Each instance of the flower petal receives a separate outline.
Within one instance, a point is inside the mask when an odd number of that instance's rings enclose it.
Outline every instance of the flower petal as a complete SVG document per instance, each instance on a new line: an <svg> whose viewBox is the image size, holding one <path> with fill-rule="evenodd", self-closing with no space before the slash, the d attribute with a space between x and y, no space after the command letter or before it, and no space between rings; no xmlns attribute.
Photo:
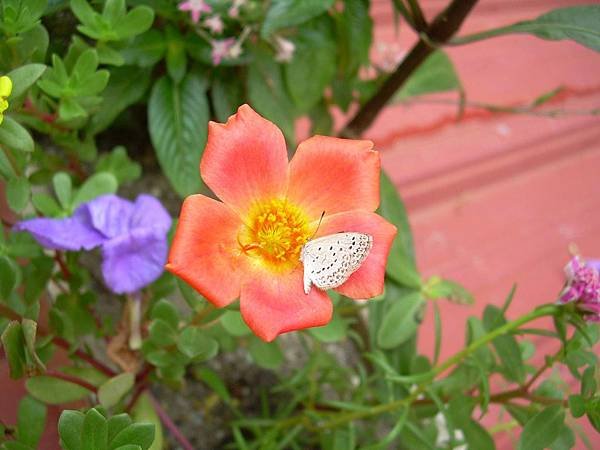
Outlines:
<svg viewBox="0 0 600 450"><path fill-rule="evenodd" d="M377 214L364 211L352 211L325 216L319 230L318 236L328 235L339 232L359 232L368 234L373 237L373 245L366 259L358 270L352 274L346 282L334 290L346 296L357 299L371 298L383 294L386 263L391 245L397 231L396 227Z"/></svg>
<svg viewBox="0 0 600 450"><path fill-rule="evenodd" d="M167 270L182 278L215 305L220 307L225 306L239 297L241 282L247 271L246 258L240 251L237 237L241 224L239 217L224 204L202 195L194 195L186 198L183 204L177 228L168 258Z"/></svg>
<svg viewBox="0 0 600 450"><path fill-rule="evenodd" d="M86 209L94 228L108 238L112 238L121 235L126 234L129 230L129 225L130 217L133 211L133 206L132 202L111 194L109 195L103 195L95 199L80 206L81 209Z"/></svg>
<svg viewBox="0 0 600 450"><path fill-rule="evenodd" d="M133 210L130 219L130 228L138 228L151 227L164 233L168 232L171 226L172 220L170 215L158 199L150 195L142 194L137 197L133 206Z"/></svg>
<svg viewBox="0 0 600 450"><path fill-rule="evenodd" d="M164 270L168 249L166 233L156 229L148 228L135 229L130 232L107 241L102 246L103 256L102 271L105 282L110 289L117 294L130 293L137 291L158 279Z"/></svg>
<svg viewBox="0 0 600 450"><path fill-rule="evenodd" d="M380 160L378 152L374 151L372 142L364 140L352 140L321 136L314 136L301 143L290 163L289 172L288 199L301 206L313 217L319 216L324 211L328 214L359 209L372 212L379 206L379 192Z"/></svg>
<svg viewBox="0 0 600 450"><path fill-rule="evenodd" d="M256 335L267 342L271 341L281 333L312 327L325 325L332 319L332 304L326 293L317 289L312 289L308 295L303 293L302 270L298 269L287 275L275 275L267 273L260 273L243 284L240 299L240 310L245 321Z"/></svg>
<svg viewBox="0 0 600 450"><path fill-rule="evenodd" d="M58 219L44 218L37 218L20 222L15 225L14 229L18 231L27 231L34 237L39 244L46 248L60 250L78 251L82 249L89 250L94 248L101 244L106 240L105 236L97 231L92 225L90 217L87 210L79 208L71 218Z"/></svg>
<svg viewBox="0 0 600 450"><path fill-rule="evenodd" d="M254 200L284 196L287 179L287 155L285 141L281 131L272 123L259 115L247 105L242 105L234 116L230 117L226 124L210 122L207 144L200 165L201 176L208 186L221 200L240 212L245 212Z"/></svg>

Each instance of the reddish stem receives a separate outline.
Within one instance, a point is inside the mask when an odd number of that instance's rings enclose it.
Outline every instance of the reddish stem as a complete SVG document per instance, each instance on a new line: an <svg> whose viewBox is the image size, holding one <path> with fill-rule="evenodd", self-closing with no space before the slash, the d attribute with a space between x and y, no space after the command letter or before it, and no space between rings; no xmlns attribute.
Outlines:
<svg viewBox="0 0 600 450"><path fill-rule="evenodd" d="M58 264L64 279L67 280L70 278L71 274L63 258L62 252L56 249L55 253L54 258L57 263Z"/></svg>
<svg viewBox="0 0 600 450"><path fill-rule="evenodd" d="M76 384L92 392L97 393L97 387L77 377L60 372L53 370L47 370L44 375L63 380Z"/></svg>
<svg viewBox="0 0 600 450"><path fill-rule="evenodd" d="M194 448L188 440L182 433L167 413L153 396L149 394L148 396L155 410L163 424L169 431L172 435L179 443L184 450L194 450Z"/></svg>
<svg viewBox="0 0 600 450"><path fill-rule="evenodd" d="M110 377L116 376L116 372L106 365L99 361L89 354L80 349L77 349L72 353L76 356L86 362L99 371ZM52 341L54 344L70 352L70 344L65 340L59 337L54 337Z"/></svg>

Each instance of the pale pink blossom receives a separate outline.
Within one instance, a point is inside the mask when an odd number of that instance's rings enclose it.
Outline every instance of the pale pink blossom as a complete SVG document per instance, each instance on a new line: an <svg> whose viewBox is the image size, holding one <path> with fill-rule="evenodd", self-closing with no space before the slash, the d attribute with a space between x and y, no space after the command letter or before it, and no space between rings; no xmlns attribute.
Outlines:
<svg viewBox="0 0 600 450"><path fill-rule="evenodd" d="M288 62L292 59L295 49L295 44L291 41L282 37L278 36L275 39L275 44L277 53L275 57L276 61L281 62Z"/></svg>
<svg viewBox="0 0 600 450"><path fill-rule="evenodd" d="M219 65L224 58L231 58L231 50L235 45L237 41L233 38L226 38L228 39L214 40L211 42L212 48L212 52L211 54L212 58L212 62L215 66Z"/></svg>
<svg viewBox="0 0 600 450"><path fill-rule="evenodd" d="M595 261L588 262L575 255L569 262L565 268L566 279L566 284L559 298L559 303L565 303L576 302L577 306L584 313L584 319L593 322L600 322L600 274L598 270L598 263Z"/></svg>
<svg viewBox="0 0 600 450"><path fill-rule="evenodd" d="M239 13L240 7L242 7L246 2L246 0L234 0L232 4L232 5L228 11L228 14L230 18L236 19L239 17Z"/></svg>
<svg viewBox="0 0 600 450"><path fill-rule="evenodd" d="M217 34L221 34L222 33L224 28L224 24L220 16L218 15L214 15L204 20L203 25L211 31L211 33Z"/></svg>
<svg viewBox="0 0 600 450"><path fill-rule="evenodd" d="M182 11L189 11L193 22L196 23L198 22L202 13L210 13L213 9L203 0L187 0L178 4L178 9Z"/></svg>

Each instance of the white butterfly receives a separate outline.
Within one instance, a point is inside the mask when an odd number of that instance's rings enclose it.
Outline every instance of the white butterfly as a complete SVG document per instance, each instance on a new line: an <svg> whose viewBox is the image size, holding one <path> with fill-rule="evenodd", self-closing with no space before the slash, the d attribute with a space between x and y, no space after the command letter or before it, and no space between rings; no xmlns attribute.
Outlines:
<svg viewBox="0 0 600 450"><path fill-rule="evenodd" d="M304 266L304 272L303 281L305 294L309 294L312 283L320 289L325 290L338 287L347 281L350 276L359 268L368 255L372 247L373 239L371 235L355 232L342 232L321 237L308 242L302 247L300 258Z"/></svg>

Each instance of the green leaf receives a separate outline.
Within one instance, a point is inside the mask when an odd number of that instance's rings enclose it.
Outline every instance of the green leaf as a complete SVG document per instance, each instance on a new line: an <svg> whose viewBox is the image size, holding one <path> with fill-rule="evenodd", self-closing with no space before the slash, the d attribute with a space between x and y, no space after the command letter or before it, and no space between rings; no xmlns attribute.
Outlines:
<svg viewBox="0 0 600 450"><path fill-rule="evenodd" d="M428 57L423 64L419 66L399 91L393 97L395 101L400 101L415 96L433 93L450 91L461 90L462 86L450 58L441 50L437 50Z"/></svg>
<svg viewBox="0 0 600 450"><path fill-rule="evenodd" d="M218 344L216 340L206 335L206 332L197 327L190 326L183 329L178 339L177 344L178 349L185 355L195 360L205 360L214 357L218 351Z"/></svg>
<svg viewBox="0 0 600 450"><path fill-rule="evenodd" d="M81 438L82 442L81 450L106 450L108 442L108 428L106 420L104 416L94 408L92 408L86 413L83 425Z"/></svg>
<svg viewBox="0 0 600 450"><path fill-rule="evenodd" d="M61 446L66 450L81 450L81 434L85 417L85 415L79 411L69 410L63 410L59 419L58 428L61 444Z"/></svg>
<svg viewBox="0 0 600 450"><path fill-rule="evenodd" d="M100 404L106 408L110 408L115 405L130 391L134 384L135 378L132 373L122 373L108 380L99 387L98 392L98 399Z"/></svg>
<svg viewBox="0 0 600 450"><path fill-rule="evenodd" d="M597 393L597 386L595 377L596 367L594 366L588 366L583 373L581 381L581 395L585 398L589 398L593 396Z"/></svg>
<svg viewBox="0 0 600 450"><path fill-rule="evenodd" d="M38 377L29 378L26 382L27 391L35 398L47 404L61 404L82 399L89 395L90 391L74 383L60 379L48 376L36 376Z"/></svg>
<svg viewBox="0 0 600 450"><path fill-rule="evenodd" d="M37 448L40 439L44 430L46 422L46 416L47 410L46 406L29 396L24 396L19 403L18 411L17 428L16 432L17 440L34 448Z"/></svg>
<svg viewBox="0 0 600 450"><path fill-rule="evenodd" d="M211 90L211 98L217 119L221 122L226 122L229 117L235 113L239 106L244 103L243 91L243 87L236 78L227 76L223 73L217 73L212 81Z"/></svg>
<svg viewBox="0 0 600 450"><path fill-rule="evenodd" d="M457 43L467 43L502 35L514 33L525 33L532 34L540 38L550 40L557 40L570 39L593 50L600 51L600 32L598 25L600 18L600 5L583 5L556 9L544 14L533 20L520 22L509 26L494 29L456 39Z"/></svg>
<svg viewBox="0 0 600 450"><path fill-rule="evenodd" d="M16 321L11 321L2 333L1 339L8 362L10 371L10 377L13 379L21 378L25 372L26 359L25 350L25 344L22 332L22 328L20 323Z"/></svg>
<svg viewBox="0 0 600 450"><path fill-rule="evenodd" d="M567 425L563 425L560 430L558 436L553 443L549 446L550 450L567 450L572 449L575 445L575 436L573 432Z"/></svg>
<svg viewBox="0 0 600 450"><path fill-rule="evenodd" d="M525 424L517 446L517 450L542 450L552 444L558 436L564 421L565 413L561 405L553 405L544 409L534 416Z"/></svg>
<svg viewBox="0 0 600 450"><path fill-rule="evenodd" d="M31 198L33 206L44 216L51 217L55 217L61 213L61 208L58 204L55 199L46 194L40 193L34 193Z"/></svg>
<svg viewBox="0 0 600 450"><path fill-rule="evenodd" d="M518 344L513 335L504 334L495 338L492 342L495 349L502 362L505 376L510 380L521 383L525 377L525 371L521 352ZM485 308L483 321L485 329L489 332L505 324L506 320L502 314L501 310L493 305L489 305Z"/></svg>
<svg viewBox="0 0 600 450"><path fill-rule="evenodd" d="M10 98L17 98L24 94L38 79L46 69L45 64L37 64L27 64L13 70L7 74L13 83L12 90Z"/></svg>
<svg viewBox="0 0 600 450"><path fill-rule="evenodd" d="M109 445L109 450L114 450L121 446L128 445L139 445L144 450L148 450L154 441L155 433L155 427L153 424L145 423L134 423L118 433Z"/></svg>
<svg viewBox="0 0 600 450"><path fill-rule="evenodd" d="M331 82L335 76L336 53L336 44L330 20L320 20L311 25L303 26L294 40L295 50L292 60L284 66L286 84L291 96L298 108L302 111L309 111L323 96L324 90Z"/></svg>
<svg viewBox="0 0 600 450"><path fill-rule="evenodd" d="M153 306L150 317L154 320L156 319L160 319L166 322L169 326L175 330L179 328L179 313L174 305L169 301L165 299L161 299Z"/></svg>
<svg viewBox="0 0 600 450"><path fill-rule="evenodd" d="M37 323L30 319L24 318L21 322L22 329L26 350L26 359L28 362L28 373L31 375L42 373L47 369L37 354L35 343L36 343Z"/></svg>
<svg viewBox="0 0 600 450"><path fill-rule="evenodd" d="M177 338L175 329L171 327L168 323L160 319L155 319L150 325L148 330L149 332L149 340L156 345L161 346L161 347L171 345L175 343Z"/></svg>
<svg viewBox="0 0 600 450"><path fill-rule="evenodd" d="M73 201L73 208L76 208L83 203L90 201L103 194L113 194L117 191L118 185L116 178L113 174L106 172L98 172L88 178L78 190L75 195Z"/></svg>
<svg viewBox="0 0 600 450"><path fill-rule="evenodd" d="M27 178L23 177L19 177L17 178L13 178L9 180L6 186L6 197L9 207L16 212L20 212L28 205L31 192L30 184Z"/></svg>
<svg viewBox="0 0 600 450"><path fill-rule="evenodd" d="M292 0L272 0L261 28L261 36L266 39L272 32L282 28L300 24L327 11L333 4L334 0L304 0L300 1Z"/></svg>
<svg viewBox="0 0 600 450"><path fill-rule="evenodd" d="M153 87L148 106L148 116L150 135L160 164L165 174L179 195L183 197L199 191L202 185L199 176L199 161L206 142L209 113L204 80L196 74L188 74L179 85L175 85L168 77L162 77Z"/></svg>
<svg viewBox="0 0 600 450"><path fill-rule="evenodd" d="M114 26L114 30L118 36L118 40L122 40L142 33L148 30L151 26L154 20L154 12L150 7L144 6L138 6L129 11L125 17Z"/></svg>
<svg viewBox="0 0 600 450"><path fill-rule="evenodd" d="M117 146L109 153L102 154L98 159L96 166L96 171L101 172L108 172L114 175L119 185L135 181L140 177L142 172L141 165L128 157L126 148L122 146Z"/></svg>
<svg viewBox="0 0 600 450"><path fill-rule="evenodd" d="M32 137L26 129L9 116L5 116L3 121L0 125L0 143L13 150L27 152L32 152L34 149L34 143Z"/></svg>
<svg viewBox="0 0 600 450"><path fill-rule="evenodd" d="M155 428L155 438L148 450L164 450L164 440L162 426L160 419L156 412L148 394L143 393L133 407L131 413L136 422L144 422L153 424Z"/></svg>
<svg viewBox="0 0 600 450"><path fill-rule="evenodd" d="M488 431L477 422L471 419L470 419L461 426L463 432L469 449L486 450L495 450L496 448L494 441Z"/></svg>
<svg viewBox="0 0 600 450"><path fill-rule="evenodd" d="M381 201L379 209L379 213L398 228L398 233L394 240L389 254L386 268L386 272L388 276L398 283L404 286L419 289L421 286L421 281L416 266L414 255L414 248L412 235L405 208L399 196L395 187L387 175L382 170L381 179Z"/></svg>
<svg viewBox="0 0 600 450"><path fill-rule="evenodd" d="M419 292L412 292L393 301L384 316L377 334L377 343L381 348L390 349L396 347L409 339L416 331L422 319L422 310L425 304L425 301Z"/></svg>
<svg viewBox="0 0 600 450"><path fill-rule="evenodd" d="M142 67L152 67L163 58L166 51L166 44L164 36L161 31L154 29L150 30L134 38L121 52L126 64L135 65Z"/></svg>
<svg viewBox="0 0 600 450"><path fill-rule="evenodd" d="M239 337L246 336L252 334L252 332L243 320L241 315L239 311L227 311L221 316L220 320L223 327L227 332L233 336Z"/></svg>
<svg viewBox="0 0 600 450"><path fill-rule="evenodd" d="M68 210L70 207L72 195L72 183L70 175L65 172L59 172L54 175L52 180L55 194L59 201L63 209Z"/></svg>
<svg viewBox="0 0 600 450"><path fill-rule="evenodd" d="M225 384L219 376L219 374L213 370L207 367L199 367L194 369L193 374L194 372L195 377L207 384L210 389L221 398L224 402L229 403L231 400L231 396Z"/></svg>
<svg viewBox="0 0 600 450"><path fill-rule="evenodd" d="M139 101L145 94L150 83L150 73L147 69L125 66L111 69L110 78L106 87L102 93L103 101L95 112L91 117L88 129L90 133L94 135L106 129L117 117L121 113L128 107Z"/></svg>
<svg viewBox="0 0 600 450"><path fill-rule="evenodd" d="M256 364L261 367L268 369L275 369L281 365L284 360L284 356L277 342L272 342L268 343L263 341L256 337L252 336L249 345L249 353Z"/></svg>
<svg viewBox="0 0 600 450"><path fill-rule="evenodd" d="M569 396L568 400L569 408L573 417L578 418L584 415L586 411L586 403L584 398L581 395L575 394Z"/></svg>
<svg viewBox="0 0 600 450"><path fill-rule="evenodd" d="M342 319L340 315L334 312L332 319L327 325L319 327L315 327L308 329L308 332L317 339L322 342L329 343L342 341L347 335L347 323Z"/></svg>
<svg viewBox="0 0 600 450"><path fill-rule="evenodd" d="M11 259L6 256L0 255L0 299L4 300L8 299L8 298L15 288L17 284L18 279L19 269L16 263Z"/></svg>
<svg viewBox="0 0 600 450"><path fill-rule="evenodd" d="M438 299L445 298L454 303L470 305L474 303L474 299L471 293L461 285L459 283L449 280L443 279L434 275L427 282L423 288L423 293L426 298L435 300Z"/></svg>
<svg viewBox="0 0 600 450"><path fill-rule="evenodd" d="M341 89L339 90L346 95L352 93L348 89L348 84L353 81L361 65L365 65L369 63L369 53L372 37L373 22L369 13L369 1L365 0L345 0L342 14L337 17L337 40L339 48L339 59L338 63L341 80L337 80L333 85L335 92L338 85ZM343 103L350 100L346 99Z"/></svg>
<svg viewBox="0 0 600 450"><path fill-rule="evenodd" d="M250 100L251 106L268 119L272 121L280 127L289 144L293 144L295 141L294 121L295 113L294 105L288 95L284 85L281 66L277 64L271 55L263 50L259 50L254 53L254 58L252 62L248 67L247 84L248 96Z"/></svg>
<svg viewBox="0 0 600 450"><path fill-rule="evenodd" d="M169 26L166 30L167 48L166 61L167 67L167 71L169 75L175 83L180 83L183 79L186 73L187 67L187 59L184 38L175 27Z"/></svg>

